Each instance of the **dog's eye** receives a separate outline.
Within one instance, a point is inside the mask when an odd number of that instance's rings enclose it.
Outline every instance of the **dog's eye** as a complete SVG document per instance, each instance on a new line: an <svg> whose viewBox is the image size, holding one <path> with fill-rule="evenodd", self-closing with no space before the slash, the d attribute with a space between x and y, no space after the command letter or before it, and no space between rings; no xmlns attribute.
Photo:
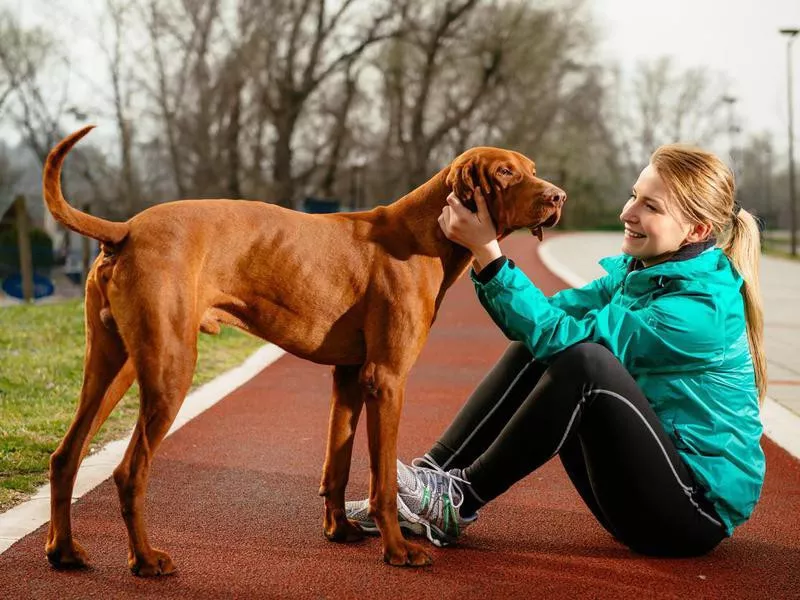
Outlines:
<svg viewBox="0 0 800 600"><path fill-rule="evenodd" d="M513 174L511 170L505 167L501 167L499 170L499 173L503 175L509 176Z"/></svg>

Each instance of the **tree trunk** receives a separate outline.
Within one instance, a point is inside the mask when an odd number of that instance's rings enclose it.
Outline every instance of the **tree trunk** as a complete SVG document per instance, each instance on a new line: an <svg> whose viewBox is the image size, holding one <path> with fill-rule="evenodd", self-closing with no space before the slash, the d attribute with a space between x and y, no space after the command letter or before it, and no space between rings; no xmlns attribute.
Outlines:
<svg viewBox="0 0 800 600"><path fill-rule="evenodd" d="M406 188L410 190L415 188L423 183L430 177L429 166L431 147L424 138L414 140L410 146L411 152L406 155L409 164L406 177Z"/></svg>
<svg viewBox="0 0 800 600"><path fill-rule="evenodd" d="M280 116L276 123L276 129L277 137L274 148L273 177L273 198L275 203L281 206L296 209L294 194L294 181L292 175L293 154L292 142L297 116L290 114L285 114Z"/></svg>
<svg viewBox="0 0 800 600"><path fill-rule="evenodd" d="M122 180L123 202L126 219L131 217L136 212L139 199L139 188L134 166L132 146L133 144L131 126L130 120L126 119L122 113L118 111L118 125L120 137L120 142L122 165Z"/></svg>
<svg viewBox="0 0 800 600"><path fill-rule="evenodd" d="M335 116L335 122L332 135L330 137L332 145L326 169L321 184L321 190L326 197L330 198L335 195L334 190L342 154L348 134L348 117L356 90L356 82L349 69L344 84L343 97ZM350 202L355 202L354 197Z"/></svg>
<svg viewBox="0 0 800 600"><path fill-rule="evenodd" d="M242 198L240 174L241 164L240 146L241 122L241 94L242 86L241 79L239 76L233 91L234 96L232 102L230 118L228 126L227 144L228 174L227 195L231 198Z"/></svg>

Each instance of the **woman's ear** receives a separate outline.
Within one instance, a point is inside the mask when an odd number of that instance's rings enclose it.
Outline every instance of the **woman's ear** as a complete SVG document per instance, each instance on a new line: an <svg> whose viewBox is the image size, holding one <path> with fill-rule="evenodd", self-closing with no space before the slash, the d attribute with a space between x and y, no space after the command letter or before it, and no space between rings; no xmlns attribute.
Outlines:
<svg viewBox="0 0 800 600"><path fill-rule="evenodd" d="M694 223L691 227L685 241L688 243L694 243L706 240L710 236L712 229L711 223Z"/></svg>

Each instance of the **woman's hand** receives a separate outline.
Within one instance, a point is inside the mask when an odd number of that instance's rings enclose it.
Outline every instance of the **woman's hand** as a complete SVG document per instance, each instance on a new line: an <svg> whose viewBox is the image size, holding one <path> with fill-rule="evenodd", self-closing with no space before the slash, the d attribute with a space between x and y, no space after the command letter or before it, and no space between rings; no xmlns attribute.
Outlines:
<svg viewBox="0 0 800 600"><path fill-rule="evenodd" d="M497 233L481 190L478 188L473 192L478 212L473 213L463 205L453 193L449 194L446 200L447 204L443 209L438 221L443 232L448 239L465 247L472 252L477 263L478 271L502 255L497 240Z"/></svg>

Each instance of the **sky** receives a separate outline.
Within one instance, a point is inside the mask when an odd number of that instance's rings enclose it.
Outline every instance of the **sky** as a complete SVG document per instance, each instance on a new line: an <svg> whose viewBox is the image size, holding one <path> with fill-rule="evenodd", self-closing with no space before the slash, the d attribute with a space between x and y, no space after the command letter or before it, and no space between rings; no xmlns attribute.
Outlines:
<svg viewBox="0 0 800 600"><path fill-rule="evenodd" d="M705 67L723 74L731 81L730 93L736 100L735 107L744 135L765 131L771 133L778 152L785 152L788 144L787 62L786 57L787 38L777 31L783 28L800 28L800 0L586 0L598 24L602 38L601 55L617 59L626 71L631 70L638 61L668 55L681 67ZM796 160L800 112L800 34L793 43L793 95Z"/></svg>
<svg viewBox="0 0 800 600"><path fill-rule="evenodd" d="M593 13L601 38L597 60L619 61L625 71L632 70L638 61L669 55L681 67L703 66L723 74L729 79L731 86L728 91L737 100L735 107L743 134L766 132L771 133L777 153L785 153L788 145L786 38L778 33L779 28L800 28L800 0L585 0L587 9ZM76 12L75 0L0 0L0 6L4 5L19 15L25 23L54 24L60 36L73 38L70 49L77 70L72 89L76 105L92 106L103 89L104 64L91 37L97 22L96 13L103 0L80 0L80 5L86 7L85 18L76 20L66 17ZM800 35L793 44L794 132L800 130ZM110 135L114 127L103 127ZM96 141L102 134L100 129L95 136Z"/></svg>

